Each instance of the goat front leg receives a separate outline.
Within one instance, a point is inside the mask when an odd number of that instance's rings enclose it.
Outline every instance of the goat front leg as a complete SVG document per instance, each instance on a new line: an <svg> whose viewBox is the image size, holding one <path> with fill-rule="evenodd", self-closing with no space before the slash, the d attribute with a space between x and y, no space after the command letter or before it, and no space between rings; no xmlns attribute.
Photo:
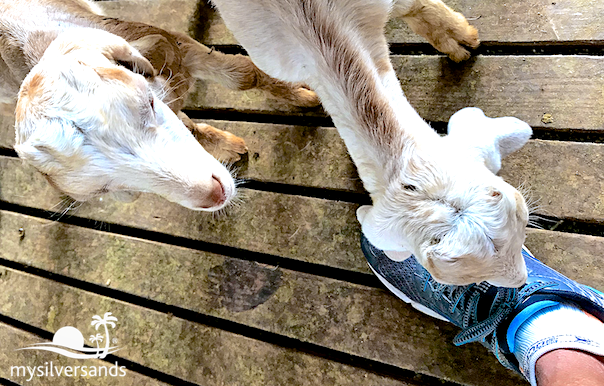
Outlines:
<svg viewBox="0 0 604 386"><path fill-rule="evenodd" d="M246 153L248 149L243 139L233 134L206 124L193 122L185 113L179 112L177 115L185 125L192 133L200 144L214 157L220 161L228 163L233 163L241 159L241 155Z"/></svg>
<svg viewBox="0 0 604 386"><path fill-rule="evenodd" d="M468 23L467 19L461 14L454 11L440 0L398 0L395 4L392 11L392 16L398 17L402 17L414 32L424 37L432 45L438 50L448 55L453 61L458 62L469 59L471 53L462 46L476 48L479 44L478 33L476 29Z"/></svg>
<svg viewBox="0 0 604 386"><path fill-rule="evenodd" d="M255 88L263 90L277 98L299 107L315 107L321 104L316 94L305 85L285 82L271 77L262 71L246 56L225 54L209 48L183 34L173 33L179 42L186 55L183 62L193 77L216 82L230 89L242 91Z"/></svg>

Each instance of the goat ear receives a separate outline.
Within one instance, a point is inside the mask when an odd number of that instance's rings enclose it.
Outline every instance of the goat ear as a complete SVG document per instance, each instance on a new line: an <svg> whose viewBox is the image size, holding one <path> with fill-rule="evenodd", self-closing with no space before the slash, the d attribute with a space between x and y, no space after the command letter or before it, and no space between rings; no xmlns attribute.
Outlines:
<svg viewBox="0 0 604 386"><path fill-rule="evenodd" d="M445 284L451 284L451 282L445 278L447 277L446 273L454 270L455 263L457 259L452 259L436 251L436 248L430 247L426 252L425 256L425 260L423 264L425 267L437 282Z"/></svg>
<svg viewBox="0 0 604 386"><path fill-rule="evenodd" d="M485 270L486 268L478 260L474 259L470 255L456 256L443 253L436 248L431 247L426 251L424 264L423 264L436 281L443 284L466 285L483 281Z"/></svg>
<svg viewBox="0 0 604 386"><path fill-rule="evenodd" d="M175 62L176 55L174 51L174 46L170 44L166 38L159 34L151 34L153 35L148 35L133 41L129 42L131 46L135 48L137 51L151 62L169 68L171 63Z"/></svg>
<svg viewBox="0 0 604 386"><path fill-rule="evenodd" d="M516 118L511 117L489 118L479 108L465 108L455 113L450 119L448 126L448 133L457 146L472 149L478 160L483 161L491 172L497 173L501 167L501 160L508 155L518 150L525 145L532 134L532 130L528 124Z"/></svg>
<svg viewBox="0 0 604 386"><path fill-rule="evenodd" d="M61 167L57 163L56 165L53 149L47 146L39 144L32 144L30 140L22 144L15 145L14 148L20 158L28 162L41 172L45 174L53 174Z"/></svg>
<svg viewBox="0 0 604 386"><path fill-rule="evenodd" d="M84 52L94 52L100 54L113 63L122 65L136 72L146 76L155 76L155 70L149 61L139 52L124 39L114 34L101 30L91 28L82 30L75 34L62 33L51 43L46 54L54 52L60 55L74 55L86 58L89 56ZM83 60L84 64L88 60Z"/></svg>
<svg viewBox="0 0 604 386"><path fill-rule="evenodd" d="M502 117L492 119L492 123L497 132L496 142L499 148L500 155L502 159L523 147L528 141L532 135L532 129L528 124L514 117Z"/></svg>
<svg viewBox="0 0 604 386"><path fill-rule="evenodd" d="M29 162L41 172L50 175L55 174L61 167L60 160L67 156L71 158L73 162L77 162L78 153L75 151L83 140L83 134L69 121L58 119L50 119L48 120L38 120L32 121L27 125L21 122L17 122L16 127L17 132L15 150L21 158Z"/></svg>
<svg viewBox="0 0 604 386"><path fill-rule="evenodd" d="M519 220L523 222L528 222L529 213L526 202L524 198L520 193L516 191L514 194L514 196L516 207L516 215Z"/></svg>
<svg viewBox="0 0 604 386"><path fill-rule="evenodd" d="M356 212L357 218L357 219L361 225L362 225L367 215L370 211L372 208L372 206L370 205L363 205L358 208Z"/></svg>
<svg viewBox="0 0 604 386"><path fill-rule="evenodd" d="M115 63L123 66L134 72L142 75L146 77L152 77L156 75L156 72L152 64L135 49L129 45L125 46L108 46L103 53L107 58Z"/></svg>

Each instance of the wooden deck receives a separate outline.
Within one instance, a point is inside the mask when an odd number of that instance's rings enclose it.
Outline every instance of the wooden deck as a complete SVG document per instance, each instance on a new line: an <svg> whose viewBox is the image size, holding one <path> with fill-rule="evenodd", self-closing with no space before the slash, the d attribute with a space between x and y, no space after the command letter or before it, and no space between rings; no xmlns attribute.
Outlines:
<svg viewBox="0 0 604 386"><path fill-rule="evenodd" d="M506 370L478 343L456 348L451 342L457 329L419 313L385 291L371 274L360 250L355 208L368 200L340 138L323 111L292 108L257 91L234 92L199 81L187 104L187 113L194 118L228 130L246 139L250 155L239 164L241 177L250 180L241 193L242 203L221 216L194 212L149 195L127 205L104 199L84 204L70 215L59 217L61 199L39 173L19 160L11 150L14 139L12 121L0 121L0 384L15 385L425 385L461 384L479 386L524 384L521 378ZM440 131L455 110L476 105L492 116L512 115L529 122L535 131L535 139L505 162L501 175L512 184L527 184L539 202L542 229L529 229L526 244L539 259L579 281L604 291L604 56L604 5L599 1L543 0L508 1L460 0L446 2L465 14L480 31L483 44L471 61L457 65L439 55L400 21L390 21L388 33L399 78L412 105ZM99 2L108 15L147 22L168 29L184 31L221 51L241 51L218 17L200 0L120 0ZM90 325L91 316L111 312L120 320L111 333L121 350L103 360L68 359L53 353L16 349L51 339L59 327L74 326L87 335L97 333ZM52 361L54 366L127 366L126 377L35 377L11 376L11 366L42 366Z"/></svg>

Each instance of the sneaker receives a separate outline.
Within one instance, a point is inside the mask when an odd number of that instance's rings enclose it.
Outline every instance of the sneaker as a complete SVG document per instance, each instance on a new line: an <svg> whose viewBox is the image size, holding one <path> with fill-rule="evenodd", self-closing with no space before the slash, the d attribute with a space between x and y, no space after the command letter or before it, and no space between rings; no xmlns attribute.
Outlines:
<svg viewBox="0 0 604 386"><path fill-rule="evenodd" d="M421 266L413 256L403 261L395 261L388 258L384 252L372 246L366 238L362 235L361 246L370 267L382 283L398 297L418 310L431 316L454 324L463 330L454 339L454 344L460 345L472 342L480 342L490 350L504 366L521 374L518 362L513 354L515 330L525 320L538 311L557 302L572 302L597 318L604 322L604 293L587 286L579 284L541 263L524 248L522 252L528 271L528 279L525 285L520 288L496 287L485 282L464 286L446 285L436 282L425 268Z"/></svg>

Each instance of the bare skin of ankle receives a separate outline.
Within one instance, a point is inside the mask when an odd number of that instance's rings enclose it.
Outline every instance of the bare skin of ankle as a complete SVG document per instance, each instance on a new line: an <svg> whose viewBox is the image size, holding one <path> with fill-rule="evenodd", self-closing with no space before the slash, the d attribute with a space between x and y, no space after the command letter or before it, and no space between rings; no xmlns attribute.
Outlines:
<svg viewBox="0 0 604 386"><path fill-rule="evenodd" d="M593 355L587 352L567 349L562 349L549 352L540 357L536 363L536 377L538 386L604 386L604 357Z"/></svg>

